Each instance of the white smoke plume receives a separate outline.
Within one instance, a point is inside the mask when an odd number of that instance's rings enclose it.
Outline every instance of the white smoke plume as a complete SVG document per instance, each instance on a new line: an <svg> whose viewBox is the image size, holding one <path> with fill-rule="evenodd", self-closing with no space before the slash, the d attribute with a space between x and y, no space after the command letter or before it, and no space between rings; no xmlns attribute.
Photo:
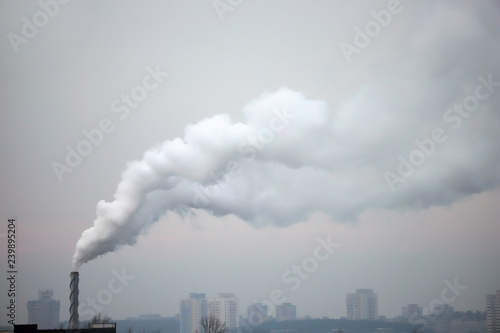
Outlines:
<svg viewBox="0 0 500 333"><path fill-rule="evenodd" d="M184 137L166 141L146 152L141 160L130 163L123 173L112 202L100 201L97 205L97 216L92 227L82 233L73 258L74 268L124 245L133 245L139 236L170 210L185 213L187 208L204 209L216 216L231 214L256 225L271 223L284 226L303 220L312 212L321 211L329 214L338 221L355 219L361 212L372 209L420 209L435 205L447 205L469 195L498 187L500 181L499 118L500 85L499 54L496 30L482 26L472 14L461 13L461 25L469 29L465 37L462 31L450 31L440 36L433 35L433 26L456 16L456 10L442 7L428 18L428 23L409 36L401 52L413 55L394 63L386 72L391 74L359 89L358 93L331 107L324 101L309 100L301 93L284 88L272 93L266 93L249 103L243 110L245 122L232 122L227 114L216 115L186 127ZM481 50L482 57L478 66L477 54L469 50Z"/></svg>

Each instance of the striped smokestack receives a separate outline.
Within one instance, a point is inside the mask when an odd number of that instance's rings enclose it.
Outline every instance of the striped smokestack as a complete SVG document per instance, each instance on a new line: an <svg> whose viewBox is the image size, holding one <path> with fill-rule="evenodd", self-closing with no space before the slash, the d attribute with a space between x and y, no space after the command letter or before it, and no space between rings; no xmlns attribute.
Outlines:
<svg viewBox="0 0 500 333"><path fill-rule="evenodd" d="M69 310L70 314L69 325L69 329L77 329L79 325L79 316L78 311L79 303L78 299L79 293L78 285L79 281L79 273L75 271L70 274L71 279L70 286L70 308Z"/></svg>

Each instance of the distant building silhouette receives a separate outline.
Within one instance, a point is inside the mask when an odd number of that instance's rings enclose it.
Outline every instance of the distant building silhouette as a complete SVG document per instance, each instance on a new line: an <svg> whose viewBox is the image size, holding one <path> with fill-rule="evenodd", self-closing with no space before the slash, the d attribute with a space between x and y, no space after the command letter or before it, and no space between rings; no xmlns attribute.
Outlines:
<svg viewBox="0 0 500 333"><path fill-rule="evenodd" d="M487 333L500 333L500 290L497 290L496 294L487 295L487 307L486 311L487 327Z"/></svg>
<svg viewBox="0 0 500 333"><path fill-rule="evenodd" d="M276 306L276 319L279 321L291 320L295 320L296 318L296 306L291 304L292 303L284 303Z"/></svg>
<svg viewBox="0 0 500 333"><path fill-rule="evenodd" d="M232 329L238 327L238 307L237 300L234 293L219 293L216 298L212 298L208 300L208 315L218 318L220 321L225 323L227 329Z"/></svg>
<svg viewBox="0 0 500 333"><path fill-rule="evenodd" d="M438 333L451 333L451 325L454 308L446 304L436 304L432 310L432 314L433 320L430 327Z"/></svg>
<svg viewBox="0 0 500 333"><path fill-rule="evenodd" d="M365 319L376 320L378 317L378 305L377 294L373 293L373 289L357 289L355 293L350 293L346 295L347 317L350 320L367 320Z"/></svg>
<svg viewBox="0 0 500 333"><path fill-rule="evenodd" d="M255 303L247 307L247 317L250 323L260 323L265 319L267 318L268 314L268 307L265 305L261 303Z"/></svg>
<svg viewBox="0 0 500 333"><path fill-rule="evenodd" d="M136 317L127 317L126 321L127 320L160 320L165 319L165 318L158 314L142 314Z"/></svg>
<svg viewBox="0 0 500 333"><path fill-rule="evenodd" d="M196 331L201 332L201 325L200 323L202 318L207 316L208 312L207 300L204 293L190 293L190 298L182 300L180 304L180 333L196 333Z"/></svg>
<svg viewBox="0 0 500 333"><path fill-rule="evenodd" d="M28 311L28 324L37 324L38 329L52 329L57 328L60 322L59 320L60 308L60 300L52 300L53 294L53 290L39 290L39 299L37 300L28 301L27 305Z"/></svg>
<svg viewBox="0 0 500 333"><path fill-rule="evenodd" d="M402 308L402 315L403 319L408 320L411 318L417 318L422 316L423 315L423 311L422 307L418 306L418 304L408 304L408 305Z"/></svg>

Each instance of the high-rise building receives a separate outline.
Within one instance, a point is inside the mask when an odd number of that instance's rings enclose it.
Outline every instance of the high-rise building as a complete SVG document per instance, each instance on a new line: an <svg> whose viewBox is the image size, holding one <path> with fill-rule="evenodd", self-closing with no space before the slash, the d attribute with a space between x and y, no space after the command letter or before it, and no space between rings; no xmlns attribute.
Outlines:
<svg viewBox="0 0 500 333"><path fill-rule="evenodd" d="M500 333L500 290L497 290L496 294L487 295L487 307L486 311L487 323L487 333Z"/></svg>
<svg viewBox="0 0 500 333"><path fill-rule="evenodd" d="M60 300L52 300L53 294L53 290L39 290L39 299L37 300L28 301L27 305L28 311L28 324L37 324L39 329L53 329L58 327L59 323L60 305Z"/></svg>
<svg viewBox="0 0 500 333"><path fill-rule="evenodd" d="M234 293L219 293L216 298L212 298L208 300L208 315L218 318L220 321L225 323L227 329L232 329L238 327L238 311L237 300Z"/></svg>
<svg viewBox="0 0 500 333"><path fill-rule="evenodd" d="M295 320L296 318L296 306L291 304L292 303L284 303L276 306L276 319L279 321L291 320Z"/></svg>
<svg viewBox="0 0 500 333"><path fill-rule="evenodd" d="M247 307L247 318L253 322L260 322L268 316L268 307L265 305L261 303L255 303Z"/></svg>
<svg viewBox="0 0 500 333"><path fill-rule="evenodd" d="M422 307L418 306L418 304L408 304L408 305L402 308L402 317L407 320L414 319L422 316L423 312Z"/></svg>
<svg viewBox="0 0 500 333"><path fill-rule="evenodd" d="M451 333L451 327L452 317L454 312L454 308L446 304L435 304L432 310L432 315L431 328L438 333Z"/></svg>
<svg viewBox="0 0 500 333"><path fill-rule="evenodd" d="M190 298L182 300L180 304L180 333L196 333L196 331L201 332L201 319L207 316L208 312L207 300L204 293L190 293Z"/></svg>
<svg viewBox="0 0 500 333"><path fill-rule="evenodd" d="M347 317L350 320L367 320L365 319L376 320L378 317L378 307L377 294L373 293L373 289L357 289L355 293L350 293L346 295Z"/></svg>

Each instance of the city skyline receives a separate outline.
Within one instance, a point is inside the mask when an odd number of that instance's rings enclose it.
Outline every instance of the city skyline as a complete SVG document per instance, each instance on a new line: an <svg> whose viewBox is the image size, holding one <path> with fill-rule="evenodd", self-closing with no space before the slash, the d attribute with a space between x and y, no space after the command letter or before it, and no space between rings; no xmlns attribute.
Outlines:
<svg viewBox="0 0 500 333"><path fill-rule="evenodd" d="M401 318L405 320L439 314L445 312L441 307L452 309L445 301L433 302L432 308L426 308L417 303L402 304L400 313L393 316L388 316L378 313L378 308L377 293L374 293L372 289L364 288L357 288L355 293L346 293L346 316L335 317L331 316L313 317L305 311L300 317L296 316L296 305L289 302L284 302L276 304L274 308L269 308L267 304L258 301L250 304L246 304L238 305L238 298L236 293L221 292L217 292L215 297L207 297L207 293L201 292L190 292L188 297L179 301L180 307L178 312L165 315L160 315L156 312L152 313L136 313L134 317L120 318L115 318L118 320L131 319L143 320L148 319L171 318L178 318L182 321L182 314L183 308L196 308L197 316L190 320L192 323L199 322L200 319L207 316L213 316L218 318L225 322L229 322L231 319L223 320L223 313L226 305L222 304L214 304L220 301L226 299L231 302L235 302L236 306L230 306L234 309L238 309L236 318L242 318L246 319L258 312L260 322L267 317L280 321L278 307L283 306L293 306L294 310L292 318L286 320L310 318L315 318L319 319L323 318L338 319L361 320L396 319ZM497 293L485 295L485 308L483 312L487 315L493 318L495 309L499 303L499 290ZM39 300L36 301L32 300L27 303L31 303L48 300L56 305L55 309L59 310L59 300L52 300L53 292L51 288L46 290L39 290ZM362 313L349 315L349 308L353 306L363 307L363 298L365 294L367 297L365 307L361 312L365 312L366 319ZM367 301L374 296L374 311L369 308L373 306ZM462 310L462 312L473 311L482 311L475 309ZM57 324L59 324L59 311L56 311L58 316L52 318L57 318ZM28 323L35 323L35 319L29 320ZM234 324L229 326L233 328L239 325ZM49 326L55 328L57 325ZM107 315L105 312L100 315ZM372 312L372 316L367 314ZM30 308L34 308L33 304ZM37 309L41 309L38 305ZM34 313L31 318L34 318Z"/></svg>
<svg viewBox="0 0 500 333"><path fill-rule="evenodd" d="M163 317L156 313L141 314L133 318L127 318L128 324L123 323L119 325L132 325L136 328L148 324L130 323L135 320L139 322L150 321L157 323L147 327L154 327L161 321L167 319L179 320L180 333L191 332L201 332L200 322L203 317L214 317L224 322L233 329L240 327L245 330L258 328L266 323L296 320L304 320L309 321L313 319L332 320L364 321L369 320L391 323L404 323L425 328L430 327L438 333L449 333L458 330L465 332L469 330L488 333L495 332L498 322L496 314L498 309L499 291L495 294L488 294L485 299L488 305L483 319L479 319L481 314L470 312L459 314L455 313L454 308L442 302L435 302L432 309L432 313L424 315L423 308L416 304L410 304L403 306L401 315L394 318L388 318L384 315L370 318L377 309L377 295L372 289L358 288L355 293L346 293L346 302L348 317L336 318L317 318L307 315L300 317L296 317L296 305L286 302L276 306L276 311L271 310L269 315L267 307L261 303L253 303L247 307L247 317L239 316L239 324L235 324L237 320L236 310L239 306L236 293L217 293L216 297L207 297L205 293L191 292L188 299L180 301L180 313L172 317ZM59 313L49 313L53 307L41 306L32 304L31 309L36 309L37 314L30 310L30 323L37 323L39 329L53 327L64 327L64 322L53 322L56 314L58 318ZM45 304L56 303L59 311L59 301L52 301L52 290L44 290L39 292L39 301ZM120 322L124 319L107 318L114 322ZM186 329L186 321L190 327L195 323L197 327ZM80 322L81 327L86 325L84 321ZM359 308L349 310L353 306ZM38 316L38 321L32 319ZM172 327L171 321L167 326ZM108 317L101 313L98 315Z"/></svg>
<svg viewBox="0 0 500 333"><path fill-rule="evenodd" d="M346 293L344 300L346 301L352 297L363 299L362 295L365 294L370 298L374 295L375 306L373 311L368 309L373 305L366 304L368 312L374 312L371 317L367 314L367 318L361 318L349 317L349 305L346 304L346 315L337 317L329 316L314 317L305 311L300 317L294 316L295 319L313 318L320 319L326 317L333 319L366 320L378 320L379 318L396 319L400 317L406 319L413 317L429 316L438 314L443 312L440 307L455 309L447 304L446 301L434 299L429 308L415 303L401 304L399 313L392 316L388 316L383 313L378 314L378 298L376 293L371 289L367 288L357 288L355 293ZM199 310L199 318L207 316L221 317L216 312L210 312L210 302L216 302L224 298L228 298L239 304L237 293L229 292L219 292L213 293L218 296L210 296L211 294L203 292L189 292L190 297L180 300L180 311L176 313L171 313L160 317L165 318L174 318L178 316L182 318L183 301L195 301ZM255 301L248 304L242 304L235 306L240 310L237 312L239 318L246 318L256 312L264 316L259 318L259 321L266 317L278 319L278 314L277 307L288 304L297 307L289 302L283 302L275 305L274 308L270 307L268 302ZM487 313L490 302L499 298L498 293L485 295L485 309L465 309L460 311L465 312L470 311L474 312L478 311ZM136 316L151 316L151 313L137 313ZM156 311L153 315L157 316ZM118 318L121 320L126 318ZM225 307L221 305L221 308Z"/></svg>

